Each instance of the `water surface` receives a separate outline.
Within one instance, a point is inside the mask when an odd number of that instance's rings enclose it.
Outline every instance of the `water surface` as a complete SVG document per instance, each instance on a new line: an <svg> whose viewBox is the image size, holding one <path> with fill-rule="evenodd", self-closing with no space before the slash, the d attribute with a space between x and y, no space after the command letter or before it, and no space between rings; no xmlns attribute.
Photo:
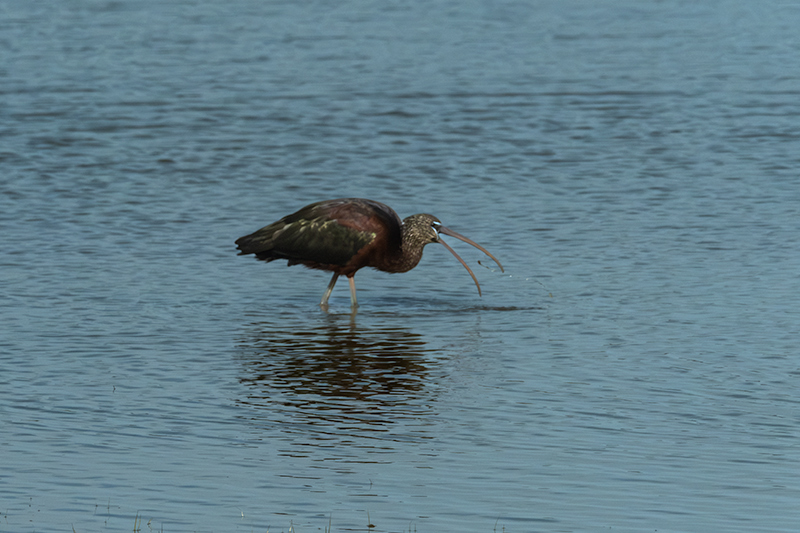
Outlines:
<svg viewBox="0 0 800 533"><path fill-rule="evenodd" d="M0 301L1 531L130 531L140 517L142 531L501 531L796 531L800 525L798 362L800 263L799 8L791 3L709 2L469 2L301 4L242 2L135 2L7 3L0 9L2 297ZM402 216L425 211L490 249L507 268L503 274L477 250L449 240L476 272L484 297L444 247L429 246L418 268L401 276L363 270L357 275L360 309L351 314L347 284L339 282L327 313L317 307L329 275L236 256L232 241L315 200L361 196L391 204Z"/></svg>

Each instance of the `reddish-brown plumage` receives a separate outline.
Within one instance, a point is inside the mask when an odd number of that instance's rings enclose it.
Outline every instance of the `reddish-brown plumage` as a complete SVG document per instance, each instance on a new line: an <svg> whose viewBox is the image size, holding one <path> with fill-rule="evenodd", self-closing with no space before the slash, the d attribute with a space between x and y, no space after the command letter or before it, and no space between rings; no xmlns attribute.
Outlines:
<svg viewBox="0 0 800 533"><path fill-rule="evenodd" d="M486 250L472 241L442 226L435 216L424 214L414 215L401 221L396 212L384 204L365 199L347 198L311 204L282 219L236 241L240 255L254 253L259 260L287 259L289 265L302 264L310 268L332 271L334 275L320 305L325 306L338 276L346 275L350 283L352 305L356 306L354 275L360 268L371 267L388 272L405 272L415 267L421 259L424 245L437 241L445 245L469 271L480 291L476 278L464 261L439 237L439 232L453 236L478 248L491 257L502 268L499 262Z"/></svg>
<svg viewBox="0 0 800 533"><path fill-rule="evenodd" d="M356 271L364 267L370 267L389 272L400 272L396 266L396 260L402 244L402 222L397 214L389 207L381 203L358 199L346 199L342 201L335 201L323 202L327 210L326 217L344 227L358 233L374 234L369 243L353 254L345 265L331 268L324 268L352 278Z"/></svg>

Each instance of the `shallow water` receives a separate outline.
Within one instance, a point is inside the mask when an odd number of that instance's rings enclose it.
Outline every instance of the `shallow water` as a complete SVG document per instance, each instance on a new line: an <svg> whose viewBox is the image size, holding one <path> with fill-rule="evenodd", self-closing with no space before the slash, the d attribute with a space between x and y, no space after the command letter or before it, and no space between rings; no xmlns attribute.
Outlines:
<svg viewBox="0 0 800 533"><path fill-rule="evenodd" d="M0 8L0 163L3 296L0 300L0 452L0 531L128 531L140 518L142 531L586 531L796 531L800 525L799 284L800 44L800 7L785 3L586 2L345 4L154 2L10 3ZM418 268L401 276L362 270L356 278L361 308L352 314L346 283L339 281L327 313L317 307L329 275L236 256L232 241L314 200L348 196L368 197L391 205L403 216L425 211L491 250L506 266L504 274L479 252L450 238L481 282L481 298L464 269L442 247L430 246Z"/></svg>

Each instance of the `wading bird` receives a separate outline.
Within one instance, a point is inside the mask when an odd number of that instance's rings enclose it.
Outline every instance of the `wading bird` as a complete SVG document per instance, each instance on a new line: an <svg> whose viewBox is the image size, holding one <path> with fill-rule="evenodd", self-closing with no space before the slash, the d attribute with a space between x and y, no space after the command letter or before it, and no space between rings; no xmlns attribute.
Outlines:
<svg viewBox="0 0 800 533"><path fill-rule="evenodd" d="M330 271L334 273L320 304L324 309L339 275L348 276L352 307L357 307L354 275L362 267L372 267L382 271L394 273L409 271L419 263L425 245L438 242L445 246L468 271L481 294L480 286L473 272L454 250L439 237L440 233L459 239L483 251L503 269L499 261L484 248L471 240L443 226L437 218L428 214L417 214L401 220L395 211L385 204L365 199L347 198L313 203L249 235L239 238L236 243L241 255L254 254L257 258L268 262L278 259L288 259L288 266L302 264L310 268Z"/></svg>

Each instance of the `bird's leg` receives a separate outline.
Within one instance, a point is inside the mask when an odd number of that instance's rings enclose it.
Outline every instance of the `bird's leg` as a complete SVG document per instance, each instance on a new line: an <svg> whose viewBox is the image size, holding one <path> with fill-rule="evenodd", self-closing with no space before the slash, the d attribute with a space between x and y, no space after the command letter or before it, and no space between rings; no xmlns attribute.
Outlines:
<svg viewBox="0 0 800 533"><path fill-rule="evenodd" d="M358 305L356 297L356 289L354 281L354 277L348 277L349 285L350 285L351 301L351 307L357 309Z"/></svg>
<svg viewBox="0 0 800 533"><path fill-rule="evenodd" d="M334 273L330 282L326 290L320 303L320 306L327 307L329 298L335 285L339 275L338 273Z"/></svg>

